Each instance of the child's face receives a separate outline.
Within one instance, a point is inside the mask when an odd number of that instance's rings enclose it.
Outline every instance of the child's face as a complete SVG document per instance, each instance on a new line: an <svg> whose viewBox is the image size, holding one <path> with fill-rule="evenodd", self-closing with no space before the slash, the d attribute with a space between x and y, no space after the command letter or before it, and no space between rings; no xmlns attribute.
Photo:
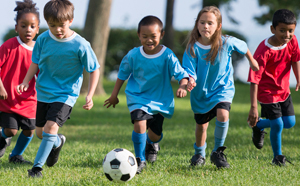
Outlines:
<svg viewBox="0 0 300 186"><path fill-rule="evenodd" d="M39 30L39 22L38 18L35 14L31 13L25 13L17 20L17 24L15 26L15 30L19 35L20 39L26 44L30 46L32 45L32 41L38 32Z"/></svg>
<svg viewBox="0 0 300 186"><path fill-rule="evenodd" d="M65 21L58 22L52 21L48 21L47 23L49 27L49 29L54 36L58 39L62 39L67 38L71 36L73 32L72 31L69 27L71 26L73 20L67 20Z"/></svg>
<svg viewBox="0 0 300 186"><path fill-rule="evenodd" d="M271 28L271 30L275 37L274 36L274 40L273 40L276 45L277 46L281 46L289 42L293 37L296 26L295 24L291 24L279 23L275 29L272 25Z"/></svg>
<svg viewBox="0 0 300 186"><path fill-rule="evenodd" d="M210 41L213 35L216 31L217 30L221 28L221 23L219 27L218 25L217 18L214 13L208 12L204 12L200 17L197 24L198 31L201 36L200 38L203 40Z"/></svg>
<svg viewBox="0 0 300 186"><path fill-rule="evenodd" d="M140 40L143 47L144 52L147 54L154 54L158 53L161 49L161 48L159 44L164 34L163 32L162 34L158 24L154 24L150 25L140 26L140 31L138 34L139 40Z"/></svg>

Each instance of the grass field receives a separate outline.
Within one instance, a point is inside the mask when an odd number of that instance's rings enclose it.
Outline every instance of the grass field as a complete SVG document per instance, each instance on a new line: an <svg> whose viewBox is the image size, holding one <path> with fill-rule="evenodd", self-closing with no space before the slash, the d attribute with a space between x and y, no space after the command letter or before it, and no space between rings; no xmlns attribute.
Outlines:
<svg viewBox="0 0 300 186"><path fill-rule="evenodd" d="M191 168L188 163L194 152L193 146L195 139L194 132L195 124L189 101L189 93L186 98L176 99L175 113L172 119L165 119L164 126L164 138L160 144L161 148L156 164L147 164L147 169L124 185L183 185L187 186L196 185L300 185L300 129L299 122L292 128L288 130L283 130L282 139L282 151L294 165L288 163L284 168L270 165L273 157L269 137L269 129L266 130L265 144L263 149L257 150L251 142L251 130L248 126L246 121L249 109L249 85L236 82L236 93L230 114L230 126L225 144L228 148L224 151L232 168L218 170L209 162L209 156L214 144L214 120L212 120L208 129L206 166ZM119 96L120 102L115 108L106 109L102 104L112 91L114 82L105 82L105 88L108 95L94 98L94 108L88 112L81 108L84 103L84 97L79 98L73 110L71 117L59 131L66 136L67 140L61 152L59 162L53 167L44 166L42 179L32 179L27 177L27 170L32 166L8 164L8 156L15 144L18 137L14 137L11 146L7 148L6 154L1 158L0 167L0 185L109 185L117 185L107 180L102 170L102 160L109 151L115 148L122 147L134 152L131 136L133 128L127 106L123 87ZM35 136L33 140L23 155L27 159L33 161L41 141ZM297 119L300 119L300 94L292 89L293 101ZM174 84L174 89L179 85Z"/></svg>

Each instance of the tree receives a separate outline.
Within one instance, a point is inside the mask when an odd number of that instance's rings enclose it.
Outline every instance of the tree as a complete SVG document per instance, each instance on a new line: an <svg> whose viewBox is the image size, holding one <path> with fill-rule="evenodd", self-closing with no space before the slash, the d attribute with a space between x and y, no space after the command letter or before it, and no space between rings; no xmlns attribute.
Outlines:
<svg viewBox="0 0 300 186"><path fill-rule="evenodd" d="M109 24L109 19L112 0L90 0L89 3L85 24L83 31L83 36L90 42L93 49L97 57L98 61L100 65L100 77L98 85L95 94L105 94L105 91L103 87L103 77L105 66L105 61L107 45L109 34L110 29ZM81 91L83 93L87 92L88 88L88 84L89 78L88 74L84 71L84 76L83 85Z"/></svg>
<svg viewBox="0 0 300 186"><path fill-rule="evenodd" d="M173 16L174 4L175 0L167 0L166 16L165 27L165 33L166 33L163 40L164 45L173 50L174 46L174 37L173 20Z"/></svg>

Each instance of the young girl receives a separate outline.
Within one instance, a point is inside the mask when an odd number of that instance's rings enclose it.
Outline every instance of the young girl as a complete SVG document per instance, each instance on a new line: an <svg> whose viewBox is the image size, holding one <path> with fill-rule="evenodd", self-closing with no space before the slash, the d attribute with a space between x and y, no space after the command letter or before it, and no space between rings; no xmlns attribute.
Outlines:
<svg viewBox="0 0 300 186"><path fill-rule="evenodd" d="M210 120L216 117L216 125L214 134L215 138L215 144L210 157L212 163L219 168L226 168L230 167L223 152L227 148L223 146L227 134L229 123L229 113L235 90L233 75L233 69L231 61L231 55L233 50L246 55L253 70L258 70L258 64L249 51L245 42L234 37L222 35L222 19L221 14L218 8L213 6L209 6L203 8L199 13L195 22L195 25L190 35L186 49L183 58L183 68L188 72L190 79L188 86L188 91L191 91L190 100L196 123L196 129L195 131L196 141L194 145L195 153L191 160L192 166L205 164L205 156L207 129Z"/></svg>
<svg viewBox="0 0 300 186"><path fill-rule="evenodd" d="M0 124L2 128L0 132L0 158L4 155L7 146L9 146L11 141L11 137L15 136L20 128L23 130L19 136L15 147L9 157L9 162L16 163L32 163L23 159L22 155L28 145L32 139L35 126L36 100L35 81L32 80L27 91L21 95L17 94L16 86L22 82L31 63L31 54L35 43L33 40L39 30L39 14L38 9L34 6L37 5L30 0L24 0L24 2L16 2L17 7L13 10L17 12L15 30L19 36L7 40L0 48L0 72L1 70L0 79Z"/></svg>

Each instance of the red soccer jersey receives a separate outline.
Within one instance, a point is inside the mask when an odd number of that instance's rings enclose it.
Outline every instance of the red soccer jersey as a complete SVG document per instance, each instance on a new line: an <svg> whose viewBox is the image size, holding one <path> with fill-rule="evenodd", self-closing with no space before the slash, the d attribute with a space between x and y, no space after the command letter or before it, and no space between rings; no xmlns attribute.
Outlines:
<svg viewBox="0 0 300 186"><path fill-rule="evenodd" d="M29 83L29 89L21 94L16 93L16 86L22 83L31 63L32 50L33 48L28 46L21 41L19 37L15 37L6 41L0 48L0 76L4 86L7 92L8 98L5 100L0 100L0 111L8 113L15 113L27 118L34 119L36 118L36 104L37 102L35 86L35 81L34 77Z"/></svg>
<svg viewBox="0 0 300 186"><path fill-rule="evenodd" d="M300 59L300 52L296 36L294 36L291 41L284 45L280 47L274 47L268 43L268 38L261 42L255 52L254 57L257 61L259 65L260 70L255 72L250 68L248 79L248 82L258 84L258 93L257 98L260 103L273 103L282 102L286 100L290 93L289 85L290 73L292 62L298 62Z"/></svg>

